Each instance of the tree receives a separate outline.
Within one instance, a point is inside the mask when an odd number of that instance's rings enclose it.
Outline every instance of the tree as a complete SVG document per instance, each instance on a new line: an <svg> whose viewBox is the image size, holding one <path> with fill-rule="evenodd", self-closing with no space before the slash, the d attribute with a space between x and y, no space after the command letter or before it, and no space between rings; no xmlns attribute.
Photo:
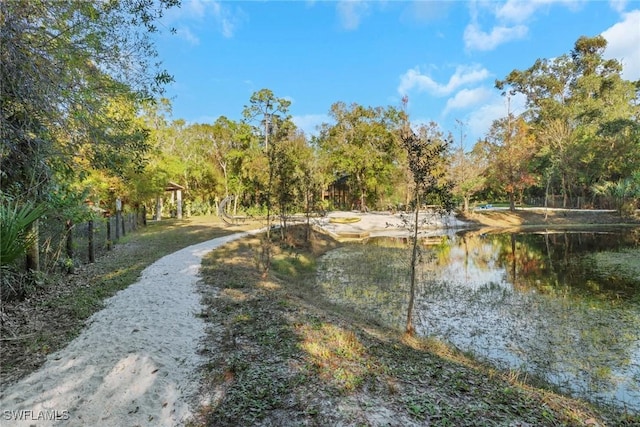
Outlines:
<svg viewBox="0 0 640 427"><path fill-rule="evenodd" d="M318 141L321 149L327 154L335 176L347 175L353 186L357 189L360 209L364 211L367 207L367 198L374 202L377 197L377 190L391 182L393 173L397 168L396 157L399 149L397 130L400 124L400 113L392 107L385 108L379 107L372 108L353 104L348 108L342 101L332 105L330 115L336 121L334 125L323 124Z"/></svg>
<svg viewBox="0 0 640 427"><path fill-rule="evenodd" d="M269 139L281 125L283 121L291 119L287 114L291 102L284 98L277 98L270 89L262 89L253 93L250 99L250 105L244 107L243 114L245 121L252 122L259 119L261 125L257 130L263 135L265 152L269 152Z"/></svg>
<svg viewBox="0 0 640 427"><path fill-rule="evenodd" d="M153 61L157 54L149 34L156 31L155 23L165 9L177 5L177 0L161 0L157 2L142 2L135 0L102 2L29 0L0 2L1 29L0 34L0 167L2 173L3 193L20 196L33 203L46 202L53 190L70 181L69 176L81 177L88 171L74 167L79 153L87 157L87 164L118 165L123 159L112 158L116 153L133 148L144 148L143 139L126 120L113 123L107 116L114 117L113 105L136 104L158 92L171 77Z"/></svg>
<svg viewBox="0 0 640 427"><path fill-rule="evenodd" d="M489 132L488 140L492 145L492 151L493 157L490 177L508 194L510 210L514 212L516 195L522 196L522 192L528 187L535 183L535 177L529 170L529 163L533 156L533 138L525 121L521 118L516 119L510 112L507 117L494 121Z"/></svg>
<svg viewBox="0 0 640 427"><path fill-rule="evenodd" d="M263 269L263 276L267 275L270 267L271 257L271 225L272 195L275 171L274 164L279 151L273 148L294 126L287 112L291 102L283 98L277 98L270 89L263 89L251 95L249 106L244 106L243 115L246 121L254 121L261 118L261 126L255 129L264 136L264 149L268 174L268 180L266 186L266 206L267 210L266 221L266 237L262 245L261 262Z"/></svg>
<svg viewBox="0 0 640 427"><path fill-rule="evenodd" d="M29 227L45 213L45 205L22 204L10 198L3 197L0 200L0 268L5 269L13 263L20 257L26 254L27 248L31 246L33 236L28 233Z"/></svg>
<svg viewBox="0 0 640 427"><path fill-rule="evenodd" d="M602 57L607 43L601 35L593 38L581 37L577 40L571 53L549 60L537 60L532 67L524 71L514 70L504 80L496 82L496 88L510 94L521 93L527 97L527 110L523 116L532 127L538 146L536 151L545 170L538 172L545 178L546 194L554 181L559 182L559 190L563 195L563 206L567 207L575 193L585 198L597 182L628 177L640 166L640 140L638 128L640 109L638 102L637 83L626 81L621 77L622 65L616 60L606 60ZM625 162L618 161L624 156Z"/></svg>
<svg viewBox="0 0 640 427"><path fill-rule="evenodd" d="M615 207L621 217L626 213L633 214L638 197L640 197L640 185L634 180L630 178L622 179L615 182L607 181L594 185L593 190L595 194L608 196L614 199Z"/></svg>
<svg viewBox="0 0 640 427"><path fill-rule="evenodd" d="M117 146L120 141L107 135L113 124L102 121L114 97L147 98L171 78L149 61L157 55L148 33L156 30L154 23L164 9L178 4L175 0L165 0L155 3L142 3L132 0L97 3L71 0L51 2L50 1L27 1L4 2L0 5L3 21L0 43L2 55L0 63L1 93L2 170L6 173L5 182L8 186L16 185L35 194L50 180L54 171L69 164L69 159L77 153L78 146L88 143ZM99 158L101 149L92 154ZM55 159L59 164L52 164L50 159Z"/></svg>
<svg viewBox="0 0 640 427"><path fill-rule="evenodd" d="M414 216L412 224L412 244L410 268L410 295L407 313L406 332L412 336L415 332L413 321L413 310L415 298L416 278L416 271L419 258L419 247L418 243L419 229L419 214L422 202L426 200L437 203L443 211L450 212L453 208L451 193L451 183L446 180L446 155L449 144L444 140L439 138L433 139L428 138L428 129L422 128L417 134L412 130L405 112L403 111L404 126L400 132L400 137L402 144L408 155L408 163L414 186L413 190ZM405 107L408 100L405 96L402 103Z"/></svg>
<svg viewBox="0 0 640 427"><path fill-rule="evenodd" d="M485 178L484 174L488 166L486 160L479 150L466 151L464 145L464 134L463 123L459 121L460 129L460 136L459 145L453 152L450 163L449 172L449 178L453 184L452 194L462 199L462 212L468 212L471 198L484 188Z"/></svg>
<svg viewBox="0 0 640 427"><path fill-rule="evenodd" d="M309 177L309 169L312 153L307 143L306 138L303 132L296 130L273 146L272 166L274 174L273 187L281 221L281 231L283 238L286 231L288 217L294 212L296 208L301 206L305 195L305 191L311 191L312 182L305 182Z"/></svg>

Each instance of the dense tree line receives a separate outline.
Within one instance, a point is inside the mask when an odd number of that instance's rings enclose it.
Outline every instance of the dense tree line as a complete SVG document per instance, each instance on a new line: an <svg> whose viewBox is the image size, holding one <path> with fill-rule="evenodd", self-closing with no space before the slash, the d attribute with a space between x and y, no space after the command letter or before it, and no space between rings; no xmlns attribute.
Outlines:
<svg viewBox="0 0 640 427"><path fill-rule="evenodd" d="M140 106L160 95L162 86L172 79L156 60L157 53L149 35L156 30L155 23L165 10L177 4L177 0L144 1L130 0L91 2L72 0L17 0L0 2L0 177L1 181L0 204L2 253L1 264L4 271L15 257L28 249L28 267L37 270L39 266L38 237L39 219L73 221L89 215L83 203L91 192L101 192L145 170L149 148L149 131L139 116Z"/></svg>
<svg viewBox="0 0 640 427"><path fill-rule="evenodd" d="M527 97L527 110L516 117L507 107L504 117L495 121L485 137L477 141L470 151L435 122L420 126L416 133L448 143L447 167L460 208L466 211L473 202L507 201L512 207L527 200L562 207L610 207L631 209L638 196L640 163L639 84L621 79L621 63L601 57L607 42L601 37L583 38L577 41L572 53L550 60L539 60L526 71L515 70L495 84L508 100L518 93ZM384 209L410 204L412 181L406 151L402 149L401 131L404 121L403 111L395 106L375 107L337 102L330 107L331 122L320 125L317 136L309 137L296 128L288 114L288 104L266 88L253 95L244 112L245 119L237 122L221 116L213 125L161 121L164 127L155 131L159 152L181 161L173 165L182 171L171 176L188 188L193 213L212 211L216 200L229 194L238 195L239 209L264 214L272 191L274 209L281 214L310 209L309 200L315 201L311 209L358 208ZM338 205L322 198L322 190L340 178L348 184L347 205ZM206 170L208 174L206 184L201 176Z"/></svg>
<svg viewBox="0 0 640 427"><path fill-rule="evenodd" d="M253 94L238 121L222 116L212 123L191 123L171 118L171 104L157 92L171 77L160 69L129 66L134 60L153 66L155 50L144 36L155 30L154 21L174 0L150 3L131 1L92 3L71 1L51 2L2 2L1 55L2 101L2 189L3 225L10 212L23 212L25 229L39 216L77 219L88 214L87 201L111 211L116 197L122 198L126 210L142 206L152 207L169 181L184 186L185 213L192 215L215 213L224 197L233 196L232 212L279 218L285 226L289 214L340 208L387 209L440 202L433 193L416 198L415 163L406 141L427 141L438 147L439 166L431 168L445 173L460 209L467 210L475 203L507 201L513 209L517 203L532 199L546 205L558 200L563 207L601 207L610 202L622 213L636 208L640 185L640 83L623 80L619 61L602 58L606 42L602 37L580 37L571 53L552 59L539 59L527 70L515 70L495 84L508 100L517 94L526 96L527 111L515 116L508 108L504 117L495 121L485 137L466 150L461 130L459 140L434 122L407 130L408 118L400 106L375 107L337 102L330 107L331 122L320 125L317 135L310 137L295 126L289 113L290 102L265 88ZM345 199L328 199L326 191L337 180L344 183ZM29 246L26 231L22 235L23 244Z"/></svg>

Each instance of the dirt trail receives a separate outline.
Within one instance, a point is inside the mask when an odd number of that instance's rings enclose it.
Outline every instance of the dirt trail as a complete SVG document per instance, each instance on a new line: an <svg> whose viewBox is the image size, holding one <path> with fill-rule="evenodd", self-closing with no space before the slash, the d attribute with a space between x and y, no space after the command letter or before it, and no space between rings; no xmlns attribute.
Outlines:
<svg viewBox="0 0 640 427"><path fill-rule="evenodd" d="M201 259L207 252L248 233L237 233L188 247L162 258L144 270L139 281L107 300L105 309L93 315L80 335L62 350L49 356L43 367L4 390L0 399L0 424L16 426L147 426L181 426L191 415L191 404L197 392L197 370L203 359L197 354L205 334L205 322L197 316L202 308L196 286Z"/></svg>

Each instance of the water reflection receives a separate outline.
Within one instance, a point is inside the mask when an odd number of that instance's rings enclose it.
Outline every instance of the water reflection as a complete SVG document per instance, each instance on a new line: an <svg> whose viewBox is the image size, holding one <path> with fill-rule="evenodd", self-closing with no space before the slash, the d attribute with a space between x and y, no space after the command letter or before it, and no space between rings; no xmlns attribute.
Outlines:
<svg viewBox="0 0 640 427"><path fill-rule="evenodd" d="M591 400L609 402L640 412L640 277L632 271L604 261L614 261L630 248L638 248L638 231L620 230L602 230L585 232L541 232L522 234L476 234L469 232L460 235L442 236L425 243L420 268L421 279L416 301L415 326L419 334L438 336L460 348L474 353L504 367L520 369L547 379L565 391ZM329 297L391 326L403 328L408 294L409 253L401 240L374 240L366 245L349 245L328 253L320 263L319 282Z"/></svg>

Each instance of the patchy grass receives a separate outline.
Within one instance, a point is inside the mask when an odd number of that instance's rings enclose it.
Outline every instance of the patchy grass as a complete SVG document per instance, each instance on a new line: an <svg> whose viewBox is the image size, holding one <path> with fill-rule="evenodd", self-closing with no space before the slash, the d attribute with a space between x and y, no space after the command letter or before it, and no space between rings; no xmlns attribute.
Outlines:
<svg viewBox="0 0 640 427"><path fill-rule="evenodd" d="M208 339L203 350L208 362L204 369L202 396L205 403L194 425L228 426L257 425L384 425L481 426L640 425L640 418L598 408L528 385L515 373L503 373L478 363L438 341L404 336L357 315L352 310L329 302L314 284L315 257L336 245L335 241L315 233L310 242L303 244L299 234L288 240L283 250L276 247L271 272L264 280L255 265L256 249L261 243L257 237L236 241L210 254L203 264L204 279L201 287L206 309L200 314L209 321ZM160 257L189 245L243 229L260 228L258 223L227 227L211 218L196 218L185 221L170 220L150 224L146 229L123 238L108 255L78 270L76 274L57 278L22 302L2 305L2 349L0 357L3 386L38 368L47 354L60 348L76 335L89 315L101 308L103 300L136 281L141 271Z"/></svg>
<svg viewBox="0 0 640 427"><path fill-rule="evenodd" d="M210 321L205 352L208 358L202 392L205 402L193 426L349 425L516 426L635 425L640 419L583 403L528 384L516 373L499 371L477 362L437 340L412 337L377 325L327 301L314 285L313 258L336 244L315 233L312 238L323 244L305 244L299 239L287 239L286 249L275 248L276 266L265 279L254 266L254 254L260 244L259 238L254 237L232 243L210 254L203 263L203 280L201 287L206 305L203 316Z"/></svg>
<svg viewBox="0 0 640 427"><path fill-rule="evenodd" d="M52 276L23 301L2 302L0 337L2 349L0 353L0 384L4 385L17 380L40 366L46 360L46 355L63 347L78 334L88 317L102 308L105 299L136 282L142 270L163 256L174 252L187 246L241 230L258 228L260 224L252 223L237 227L227 227L215 217L195 217L191 219L154 222L136 232L128 234L115 244L114 249L91 264L78 268L75 274Z"/></svg>
<svg viewBox="0 0 640 427"><path fill-rule="evenodd" d="M640 225L640 219L638 215L626 217L621 217L616 213L611 211L559 209L529 208L518 208L514 211L504 210L477 210L461 215L461 219L476 223L482 226L500 228L514 229L543 226L547 228L552 227L565 227L578 226L582 228L589 226L616 225L636 226Z"/></svg>
<svg viewBox="0 0 640 427"><path fill-rule="evenodd" d="M640 277L640 248L631 248L619 251L605 251L594 253L589 255L589 259L593 262L596 269L601 273L607 275L612 275L624 278L635 280Z"/></svg>

